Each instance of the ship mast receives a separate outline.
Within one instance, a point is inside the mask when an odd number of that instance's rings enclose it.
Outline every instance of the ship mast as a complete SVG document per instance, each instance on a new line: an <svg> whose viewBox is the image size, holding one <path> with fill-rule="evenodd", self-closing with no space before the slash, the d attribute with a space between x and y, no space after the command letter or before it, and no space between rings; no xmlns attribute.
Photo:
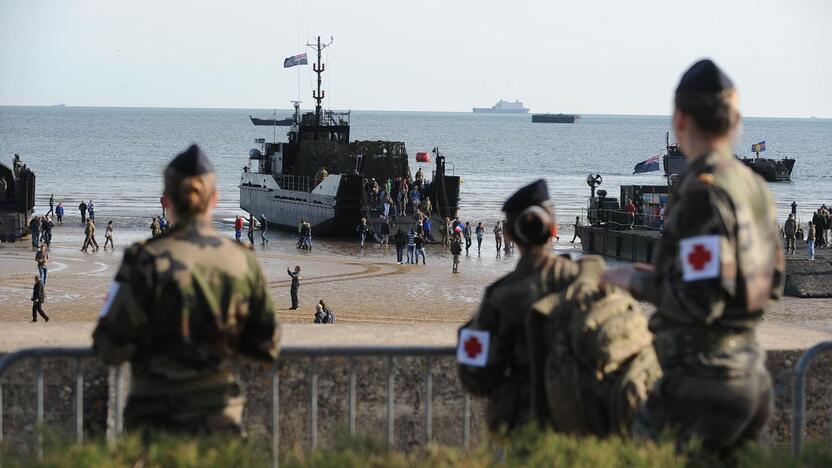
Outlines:
<svg viewBox="0 0 832 468"><path fill-rule="evenodd" d="M313 70L317 75L317 91L313 90L313 97L316 102L316 106L315 111L317 124L322 125L322 111L321 102L325 96L325 91L321 90L322 80L321 76L325 69L325 65L321 61L321 54L322 50L331 45L334 40L331 36L329 43L323 44L322 45L320 36L317 37L317 43L306 43L307 47L311 47L315 49L317 53L317 63L313 63Z"/></svg>

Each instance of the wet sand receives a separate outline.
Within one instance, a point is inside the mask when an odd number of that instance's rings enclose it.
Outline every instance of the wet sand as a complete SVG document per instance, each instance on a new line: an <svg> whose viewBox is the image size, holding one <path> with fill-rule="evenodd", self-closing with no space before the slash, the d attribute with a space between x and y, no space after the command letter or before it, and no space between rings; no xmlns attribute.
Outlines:
<svg viewBox="0 0 832 468"><path fill-rule="evenodd" d="M368 342L422 343L426 340L433 344L452 343L455 328L474 312L487 285L514 268L517 256L497 257L492 236L485 237L482 256L476 255L476 240L469 256L462 258L461 273L451 274L451 256L441 245L427 246L427 265L396 265L395 246L384 247L368 243L364 250L355 241L314 240L312 252L296 250L294 235L270 231L271 244L260 247L258 232L256 251L266 274L279 319L282 323L311 323L316 301L323 299L334 309L339 324L372 323L379 325L363 328L329 326L324 335L349 343L361 340ZM84 235L79 224L57 226L54 230L45 310L51 319L49 323L30 323L32 282L37 271L30 242L0 244L0 330L0 349L6 350L35 345L84 345L89 343L89 333L97 318L104 296L121 260L124 246L147 235L146 231L116 229L116 249L89 253L79 252ZM761 331L761 339L768 349L792 349L832 337L832 299L808 299L786 298L770 309ZM301 265L300 310L289 310L289 279L285 268ZM558 253L578 252L569 242L572 234L564 232L554 247ZM412 333L401 335L402 327L387 327L382 324L410 324ZM308 337L307 327L292 326L288 328ZM223 233L233 237L233 231L224 228ZM103 247L103 234L98 240Z"/></svg>

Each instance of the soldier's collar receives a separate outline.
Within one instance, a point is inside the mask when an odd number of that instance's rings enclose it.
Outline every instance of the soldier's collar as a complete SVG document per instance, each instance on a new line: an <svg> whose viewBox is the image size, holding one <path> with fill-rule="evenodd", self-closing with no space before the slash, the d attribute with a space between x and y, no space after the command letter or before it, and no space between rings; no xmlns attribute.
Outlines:
<svg viewBox="0 0 832 468"><path fill-rule="evenodd" d="M213 226L211 222L203 219L195 218L190 218L177 221L177 222L171 229L178 230L212 230Z"/></svg>

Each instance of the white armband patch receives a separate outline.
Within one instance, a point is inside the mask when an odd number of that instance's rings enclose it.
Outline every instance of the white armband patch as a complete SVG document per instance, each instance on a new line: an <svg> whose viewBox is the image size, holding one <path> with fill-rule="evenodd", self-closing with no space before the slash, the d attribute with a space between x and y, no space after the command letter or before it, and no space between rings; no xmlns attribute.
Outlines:
<svg viewBox="0 0 832 468"><path fill-rule="evenodd" d="M720 235L703 235L680 240L679 245L679 254L683 272L682 279L686 282L708 279L720 278Z"/></svg>
<svg viewBox="0 0 832 468"><path fill-rule="evenodd" d="M104 304L100 312L100 318L105 317L108 313L121 286L121 283L114 281L111 285L104 299Z"/></svg>
<svg viewBox="0 0 832 468"><path fill-rule="evenodd" d="M458 363L478 367L485 367L487 363L489 350L490 334L488 331L476 330L464 328L460 330L459 341L457 351L457 359Z"/></svg>

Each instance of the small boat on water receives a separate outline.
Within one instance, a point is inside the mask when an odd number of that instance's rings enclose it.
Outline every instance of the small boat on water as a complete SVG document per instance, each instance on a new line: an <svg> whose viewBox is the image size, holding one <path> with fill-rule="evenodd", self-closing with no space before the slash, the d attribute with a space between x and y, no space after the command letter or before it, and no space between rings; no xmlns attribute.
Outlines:
<svg viewBox="0 0 832 468"><path fill-rule="evenodd" d="M576 120L581 118L580 115L574 114L557 114L532 114L532 123L574 123Z"/></svg>
<svg viewBox="0 0 832 468"><path fill-rule="evenodd" d="M769 182L778 182L791 181L791 174L796 160L792 158L773 159L760 157L760 152L766 151L766 142L762 141L752 145L752 151L756 155L753 157L738 157L741 161Z"/></svg>

